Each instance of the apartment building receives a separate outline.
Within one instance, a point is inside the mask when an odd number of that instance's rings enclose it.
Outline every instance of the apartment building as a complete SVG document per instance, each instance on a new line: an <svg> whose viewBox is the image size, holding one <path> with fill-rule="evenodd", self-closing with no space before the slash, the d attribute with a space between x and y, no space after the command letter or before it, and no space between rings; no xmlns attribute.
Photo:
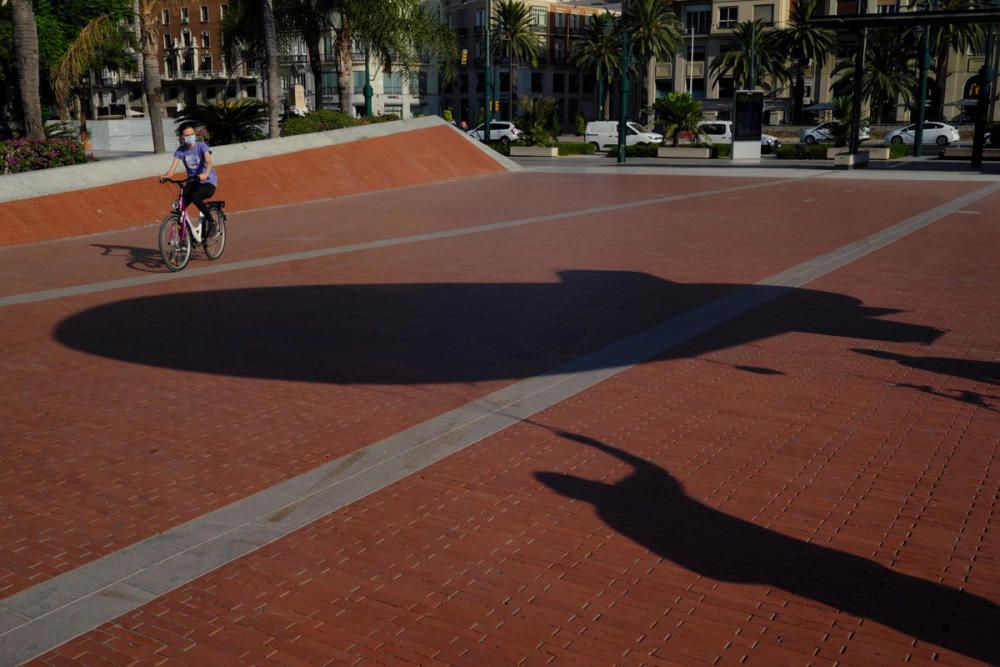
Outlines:
<svg viewBox="0 0 1000 667"><path fill-rule="evenodd" d="M158 20L163 98L168 115L174 115L185 107L243 97L263 97L257 74L241 63L231 70L226 67L220 35L220 26L228 5L217 0L159 0L156 5Z"/></svg>
<svg viewBox="0 0 1000 667"><path fill-rule="evenodd" d="M533 29L538 37L537 67L531 67L529 63L511 62L506 53L491 53L495 95L500 104L499 118L508 118L517 113L517 97L522 96L551 96L559 102L562 123L569 126L580 112L588 119L597 115L596 78L593 73L582 73L568 62L574 42L583 36L587 23L593 14L607 12L620 14L622 2L606 2L602 0L525 0L531 15ZM448 84L442 93L445 106L451 109L456 120L475 124L485 101L485 61L484 36L487 19L487 4L495 14L497 3L486 0L442 0L442 10L458 38L458 48L468 52L467 63L460 67L457 79Z"/></svg>

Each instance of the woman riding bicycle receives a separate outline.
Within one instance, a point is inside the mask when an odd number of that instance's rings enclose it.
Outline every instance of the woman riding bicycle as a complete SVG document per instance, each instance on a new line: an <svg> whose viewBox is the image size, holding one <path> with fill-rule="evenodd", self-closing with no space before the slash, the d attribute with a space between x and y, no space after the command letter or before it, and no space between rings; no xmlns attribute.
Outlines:
<svg viewBox="0 0 1000 667"><path fill-rule="evenodd" d="M194 204L208 223L207 235L211 237L217 233L218 227L214 216L205 201L215 193L218 181L217 174L212 165L212 152L207 144L197 140L194 123L184 123L179 129L178 133L183 145L175 152L173 161L165 176L160 177L160 182L170 178L176 170L179 164L183 162L189 179L184 188L183 201Z"/></svg>

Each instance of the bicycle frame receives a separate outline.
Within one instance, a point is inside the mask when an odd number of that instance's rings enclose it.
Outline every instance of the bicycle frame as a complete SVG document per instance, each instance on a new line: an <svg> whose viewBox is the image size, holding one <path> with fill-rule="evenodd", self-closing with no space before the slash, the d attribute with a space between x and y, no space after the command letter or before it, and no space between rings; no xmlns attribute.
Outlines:
<svg viewBox="0 0 1000 667"><path fill-rule="evenodd" d="M190 217L187 212L188 205L184 200L183 196L184 186L188 181L187 180L179 181L171 179L166 179L178 186L178 198L176 202L172 204L171 208L179 213L182 222L180 239L183 243L186 239L186 233L191 232L193 243L198 244L202 242L201 234L202 230L191 223Z"/></svg>

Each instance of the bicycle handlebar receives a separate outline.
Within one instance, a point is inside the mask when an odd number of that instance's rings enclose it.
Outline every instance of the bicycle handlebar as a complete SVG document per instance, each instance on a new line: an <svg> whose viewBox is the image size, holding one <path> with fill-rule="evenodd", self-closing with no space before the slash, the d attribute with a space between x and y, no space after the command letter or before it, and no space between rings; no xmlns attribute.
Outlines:
<svg viewBox="0 0 1000 667"><path fill-rule="evenodd" d="M190 179L174 179L160 176L159 179L160 183L165 183L169 182L179 186L186 184Z"/></svg>

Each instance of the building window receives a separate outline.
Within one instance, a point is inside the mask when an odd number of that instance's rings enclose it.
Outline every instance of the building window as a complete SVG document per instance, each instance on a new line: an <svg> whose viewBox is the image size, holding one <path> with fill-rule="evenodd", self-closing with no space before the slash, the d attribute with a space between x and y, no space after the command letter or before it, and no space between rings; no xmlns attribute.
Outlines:
<svg viewBox="0 0 1000 667"><path fill-rule="evenodd" d="M207 32L201 32L201 47L206 48L210 48L210 34Z"/></svg>
<svg viewBox="0 0 1000 667"><path fill-rule="evenodd" d="M213 62L211 54L207 54L202 57L200 69L204 71L211 72Z"/></svg>
<svg viewBox="0 0 1000 667"><path fill-rule="evenodd" d="M394 72L383 74L383 92L388 95L402 95L403 86L402 81L402 73L398 71Z"/></svg>
<svg viewBox="0 0 1000 667"><path fill-rule="evenodd" d="M576 14L572 14L570 17L570 28L572 33L578 33L580 28L580 16Z"/></svg>
<svg viewBox="0 0 1000 667"><path fill-rule="evenodd" d="M898 12L898 0L877 0L877 13L882 14L894 14Z"/></svg>
<svg viewBox="0 0 1000 667"><path fill-rule="evenodd" d="M215 101L217 94L217 89L214 87L206 87L205 98L208 100Z"/></svg>
<svg viewBox="0 0 1000 667"><path fill-rule="evenodd" d="M552 77L553 91L555 93L565 93L565 74L561 73L554 73Z"/></svg>
<svg viewBox="0 0 1000 667"><path fill-rule="evenodd" d="M322 71L321 90L321 94L326 97L337 96L337 73L333 71Z"/></svg>
<svg viewBox="0 0 1000 667"><path fill-rule="evenodd" d="M189 24L189 11L187 7L182 7L180 10L180 20L181 24Z"/></svg>
<svg viewBox="0 0 1000 667"><path fill-rule="evenodd" d="M735 94L735 79L732 77L727 77L719 79L719 90L718 97L721 99L726 99L733 98Z"/></svg>
<svg viewBox="0 0 1000 667"><path fill-rule="evenodd" d="M554 61L557 63L563 63L565 59L565 45L561 40L554 43L553 53Z"/></svg>
<svg viewBox="0 0 1000 667"><path fill-rule="evenodd" d="M226 4L221 4L220 7L220 20L224 18L226 14L228 9L228 5Z"/></svg>
<svg viewBox="0 0 1000 667"><path fill-rule="evenodd" d="M421 71L410 75L409 80L409 94L412 96L424 96L428 94L428 77L427 72Z"/></svg>
<svg viewBox="0 0 1000 667"><path fill-rule="evenodd" d="M353 74L353 87L355 91L359 93L362 92L366 82L365 75L364 71L354 71Z"/></svg>
<svg viewBox="0 0 1000 667"><path fill-rule="evenodd" d="M192 37L190 31L186 29L184 29L181 34L182 47L190 47L193 45L192 41Z"/></svg>
<svg viewBox="0 0 1000 667"><path fill-rule="evenodd" d="M542 7L532 7L531 10L532 25L539 31L543 31L548 25L548 13L546 8Z"/></svg>
<svg viewBox="0 0 1000 667"><path fill-rule="evenodd" d="M172 35L168 33L164 33L163 36L164 48L168 50L173 48L173 40Z"/></svg>
<svg viewBox="0 0 1000 667"><path fill-rule="evenodd" d="M731 28L735 26L738 21L738 7L732 6L734 7L719 7L719 17L718 28Z"/></svg>
<svg viewBox="0 0 1000 667"><path fill-rule="evenodd" d="M755 21L761 21L765 27L773 25L774 19L774 4L764 4L762 5L754 5L754 13L753 17Z"/></svg>
<svg viewBox="0 0 1000 667"><path fill-rule="evenodd" d="M565 29L566 21L565 23L566 14L562 12L557 12L554 14L555 24L555 28L560 31L562 31Z"/></svg>
<svg viewBox="0 0 1000 667"><path fill-rule="evenodd" d="M544 92L543 87L543 72L531 72L531 93L540 93Z"/></svg>
<svg viewBox="0 0 1000 667"><path fill-rule="evenodd" d="M203 23L209 21L209 9L207 5L202 5L200 8L200 19Z"/></svg>
<svg viewBox="0 0 1000 667"><path fill-rule="evenodd" d="M685 25L689 33L693 31L696 34L709 34L711 23L711 7L708 5L698 5L696 6L689 6L686 11L686 20Z"/></svg>

